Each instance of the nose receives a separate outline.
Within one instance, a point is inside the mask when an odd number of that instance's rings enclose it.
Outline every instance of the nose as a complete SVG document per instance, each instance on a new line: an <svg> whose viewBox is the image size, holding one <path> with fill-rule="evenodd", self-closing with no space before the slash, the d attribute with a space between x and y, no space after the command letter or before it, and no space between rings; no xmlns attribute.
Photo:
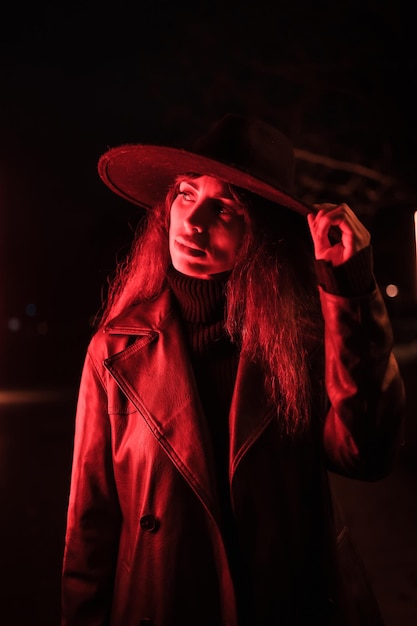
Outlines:
<svg viewBox="0 0 417 626"><path fill-rule="evenodd" d="M203 201L201 202L195 202L192 207L191 206L184 218L185 226L188 232L197 233L202 233L207 227L207 217L208 215L206 203Z"/></svg>

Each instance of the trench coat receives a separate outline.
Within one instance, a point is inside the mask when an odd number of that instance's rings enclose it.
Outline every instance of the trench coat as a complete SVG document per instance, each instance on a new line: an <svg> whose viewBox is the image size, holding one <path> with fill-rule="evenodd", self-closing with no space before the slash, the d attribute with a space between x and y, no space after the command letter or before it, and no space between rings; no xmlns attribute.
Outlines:
<svg viewBox="0 0 417 626"><path fill-rule="evenodd" d="M341 523L329 488L328 471L363 480L378 480L389 472L401 441L404 388L393 350L393 337L383 300L377 286L371 294L349 299L320 291L324 324L324 359L311 360L315 389L322 398L313 409L310 430L292 439L282 434L275 410L266 401L261 371L241 355L229 417L230 437L230 492L246 587L252 603L239 618L233 578L223 536L210 438L180 323L172 306L172 295L168 288L154 301L135 306L92 336L83 368L76 417L73 460L62 576L62 626L300 626L315 624L337 626L375 626L381 623L363 572L350 551L349 528Z"/></svg>

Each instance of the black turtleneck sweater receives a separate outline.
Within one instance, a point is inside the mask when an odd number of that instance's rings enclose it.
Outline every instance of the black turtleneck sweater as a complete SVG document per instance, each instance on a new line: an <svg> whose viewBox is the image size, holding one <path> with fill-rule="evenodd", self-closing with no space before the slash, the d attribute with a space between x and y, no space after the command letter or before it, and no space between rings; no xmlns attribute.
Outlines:
<svg viewBox="0 0 417 626"><path fill-rule="evenodd" d="M217 462L224 473L228 464L228 443L229 439L228 418L235 380L238 360L238 352L224 329L225 317L225 288L227 277L209 280L195 278L184 275L170 267L167 278L176 300L190 352L190 356L201 401L212 437ZM222 477L227 479L227 473Z"/></svg>

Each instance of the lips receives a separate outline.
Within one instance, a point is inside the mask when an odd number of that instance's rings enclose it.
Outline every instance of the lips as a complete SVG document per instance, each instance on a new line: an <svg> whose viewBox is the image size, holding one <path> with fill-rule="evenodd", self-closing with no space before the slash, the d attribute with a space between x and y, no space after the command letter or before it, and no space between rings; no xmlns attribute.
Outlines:
<svg viewBox="0 0 417 626"><path fill-rule="evenodd" d="M201 257L206 255L205 251L197 247L193 242L181 239L175 239L175 246L178 250L184 254L196 257Z"/></svg>

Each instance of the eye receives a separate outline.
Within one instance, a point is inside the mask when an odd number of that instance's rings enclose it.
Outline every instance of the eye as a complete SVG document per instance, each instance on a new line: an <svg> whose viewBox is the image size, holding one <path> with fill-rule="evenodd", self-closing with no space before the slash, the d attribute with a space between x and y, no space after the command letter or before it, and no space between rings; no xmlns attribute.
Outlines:
<svg viewBox="0 0 417 626"><path fill-rule="evenodd" d="M180 197L181 195L184 200L188 201L192 200L192 193L186 190L183 190L178 192L178 194Z"/></svg>
<svg viewBox="0 0 417 626"><path fill-rule="evenodd" d="M217 208L217 212L220 214L226 214L231 212L229 208L229 207L225 206L227 205L218 204Z"/></svg>
<svg viewBox="0 0 417 626"><path fill-rule="evenodd" d="M181 196L181 199L187 202L193 201L195 197L195 193L193 188L189 186L184 182L179 185L177 196Z"/></svg>
<svg viewBox="0 0 417 626"><path fill-rule="evenodd" d="M216 211L217 215L221 216L225 220L230 220L236 217L240 214L236 207L234 205L230 205L226 203L218 202L216 204Z"/></svg>

